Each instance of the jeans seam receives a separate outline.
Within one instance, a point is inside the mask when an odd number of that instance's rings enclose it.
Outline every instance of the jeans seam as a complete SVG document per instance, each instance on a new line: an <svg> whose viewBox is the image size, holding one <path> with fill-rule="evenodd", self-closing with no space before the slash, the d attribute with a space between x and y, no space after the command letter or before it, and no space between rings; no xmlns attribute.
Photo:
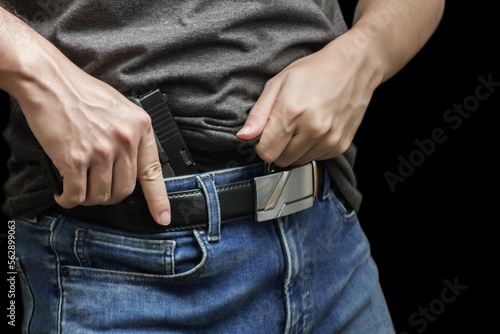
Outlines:
<svg viewBox="0 0 500 334"><path fill-rule="evenodd" d="M62 313L63 295L61 278L60 269L60 260L58 252L54 246L54 242L55 234L54 230L59 218L53 218L49 227L50 235L49 240L49 244L51 248L54 253L56 265L56 272L58 289L59 297L58 305L57 309L56 322L57 329L56 330L58 334L62 334Z"/></svg>
<svg viewBox="0 0 500 334"><path fill-rule="evenodd" d="M168 274L173 275L175 274L175 262L174 253L176 245L176 242L172 240L167 240L169 241L165 241L165 246L164 267L164 272Z"/></svg>
<svg viewBox="0 0 500 334"><path fill-rule="evenodd" d="M310 261L307 247L305 242L305 238L303 226L302 221L302 217L298 214L296 223L298 228L302 246L302 257L304 262L301 267L305 268L303 278L302 288L304 293L305 305L303 315L303 332L308 333L310 329L311 312L312 304L310 292L310 284L309 273L307 269L308 265Z"/></svg>
<svg viewBox="0 0 500 334"><path fill-rule="evenodd" d="M22 292L26 291L26 295L23 297L23 301L29 298L30 303L29 305L29 309L27 309L28 303L24 302L23 307L24 305L24 313L22 323L24 328L28 331L30 327L31 321L33 316L34 304L34 300L32 290L30 283L27 279L26 275L24 272L24 266L23 266L20 258L16 257L16 267L18 274L19 282L24 284L25 288Z"/></svg>
<svg viewBox="0 0 500 334"><path fill-rule="evenodd" d="M86 267L90 266L90 264L85 252L85 246L86 230L82 229L77 229L75 232L75 236L74 240L73 251L78 262L81 267Z"/></svg>
<svg viewBox="0 0 500 334"><path fill-rule="evenodd" d="M292 273L291 264L291 255L289 247L284 230L283 224L283 220L281 218L277 218L277 223L279 234L282 244L284 260L285 260L285 275L282 288L284 297L285 317L285 329L284 334L289 334L291 331L291 311L290 298L288 293L287 288L290 283Z"/></svg>

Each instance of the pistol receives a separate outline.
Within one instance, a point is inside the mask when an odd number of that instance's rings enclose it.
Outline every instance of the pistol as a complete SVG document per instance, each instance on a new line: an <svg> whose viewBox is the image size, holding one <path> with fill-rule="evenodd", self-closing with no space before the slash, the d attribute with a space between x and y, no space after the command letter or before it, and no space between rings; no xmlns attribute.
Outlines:
<svg viewBox="0 0 500 334"><path fill-rule="evenodd" d="M143 108L150 116L152 120L152 124L156 139L160 161L164 170L164 177L176 176L194 174L199 172L194 162L168 106L167 101L167 96L158 89L147 93L139 98L128 98L133 102Z"/></svg>
<svg viewBox="0 0 500 334"><path fill-rule="evenodd" d="M129 97L130 100L145 110L150 116L152 120L152 124L160 161L164 178L183 175L194 174L198 172L198 170L187 147L167 104L167 96L158 89L145 94L139 98ZM43 174L48 186L56 194L60 195L63 190L63 179L59 172L43 149L39 148L35 152L39 163L43 171Z"/></svg>

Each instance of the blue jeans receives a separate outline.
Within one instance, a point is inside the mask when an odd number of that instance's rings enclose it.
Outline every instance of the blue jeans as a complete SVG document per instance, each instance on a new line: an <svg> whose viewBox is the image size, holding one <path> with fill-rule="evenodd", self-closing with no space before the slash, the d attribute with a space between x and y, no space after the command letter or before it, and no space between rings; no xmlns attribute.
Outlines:
<svg viewBox="0 0 500 334"><path fill-rule="evenodd" d="M50 212L33 221L16 219L16 252L18 256L18 274L21 282L24 308L23 328L26 333L218 333L371 333L395 333L379 283L377 268L370 254L369 245L354 212L347 210L331 189L326 174L324 189L311 208L276 220L258 222L250 218L222 224L216 222L218 207L208 205L212 220L210 230L193 230L144 235L118 231ZM265 174L262 164L209 173L208 181L220 184L244 180ZM186 190L204 186L209 193L214 188L202 182L195 176L166 179L167 191ZM221 237L217 242L209 240L209 234Z"/></svg>

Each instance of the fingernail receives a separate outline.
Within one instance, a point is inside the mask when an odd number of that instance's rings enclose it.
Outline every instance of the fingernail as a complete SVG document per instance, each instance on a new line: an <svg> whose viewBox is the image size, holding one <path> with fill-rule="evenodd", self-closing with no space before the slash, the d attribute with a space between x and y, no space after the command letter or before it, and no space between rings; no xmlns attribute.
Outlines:
<svg viewBox="0 0 500 334"><path fill-rule="evenodd" d="M251 130L251 126L247 124L245 124L242 129L239 130L237 134L238 135L246 134L250 132Z"/></svg>
<svg viewBox="0 0 500 334"><path fill-rule="evenodd" d="M160 214L159 219L159 224L162 225L169 225L171 221L171 216L169 211L164 211Z"/></svg>

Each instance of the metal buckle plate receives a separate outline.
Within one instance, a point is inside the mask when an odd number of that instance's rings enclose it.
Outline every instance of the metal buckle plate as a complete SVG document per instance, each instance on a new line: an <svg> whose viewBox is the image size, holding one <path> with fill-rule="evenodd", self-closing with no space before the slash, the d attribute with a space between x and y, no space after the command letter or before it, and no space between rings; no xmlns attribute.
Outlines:
<svg viewBox="0 0 500 334"><path fill-rule="evenodd" d="M291 169L260 177L255 177L256 221L263 221L281 217L306 209L312 206L317 193L317 169L314 161L305 165Z"/></svg>

